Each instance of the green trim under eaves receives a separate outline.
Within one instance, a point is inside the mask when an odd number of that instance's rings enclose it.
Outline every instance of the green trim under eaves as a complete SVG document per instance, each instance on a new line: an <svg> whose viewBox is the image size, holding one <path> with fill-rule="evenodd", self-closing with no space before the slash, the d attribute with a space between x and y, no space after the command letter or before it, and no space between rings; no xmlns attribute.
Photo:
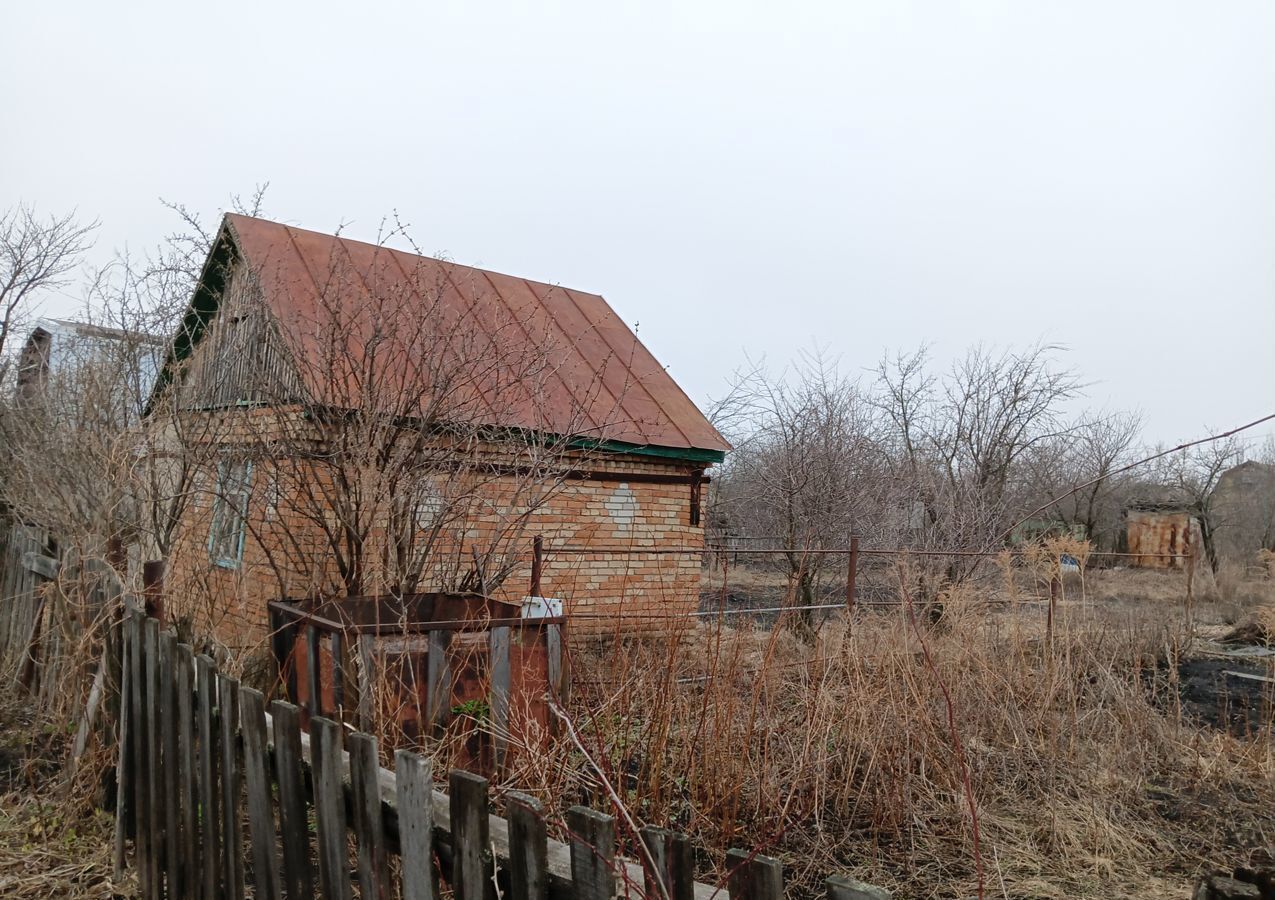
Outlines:
<svg viewBox="0 0 1275 900"><path fill-rule="evenodd" d="M694 448L674 448L661 446L632 444L620 441L592 441L584 439L576 439L571 442L576 446L609 452L709 463L721 463L725 457L725 451Z"/></svg>

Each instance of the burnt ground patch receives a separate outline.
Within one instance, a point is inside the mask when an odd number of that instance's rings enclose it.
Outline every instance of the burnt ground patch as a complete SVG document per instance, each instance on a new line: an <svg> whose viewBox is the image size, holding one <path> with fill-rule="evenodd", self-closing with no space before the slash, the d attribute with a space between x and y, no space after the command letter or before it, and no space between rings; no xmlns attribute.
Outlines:
<svg viewBox="0 0 1275 900"><path fill-rule="evenodd" d="M1178 667L1180 696L1184 714L1196 721L1218 729L1240 734L1252 734L1272 728L1272 699L1275 695L1275 685L1258 679L1271 677L1269 664L1236 658L1210 658L1194 657L1181 660ZM1246 679L1231 673L1256 677Z"/></svg>

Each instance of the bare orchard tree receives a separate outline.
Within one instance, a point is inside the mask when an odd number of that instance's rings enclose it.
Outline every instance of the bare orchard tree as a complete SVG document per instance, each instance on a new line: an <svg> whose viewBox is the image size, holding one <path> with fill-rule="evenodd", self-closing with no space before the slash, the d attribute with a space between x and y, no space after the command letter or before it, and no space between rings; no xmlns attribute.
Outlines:
<svg viewBox="0 0 1275 900"><path fill-rule="evenodd" d="M1074 372L1056 365L1054 347L1038 344L1020 352L974 347L940 377L930 373L926 348L882 360L878 367L876 402L893 426L892 440L904 475L912 481L917 503L923 511L921 528L950 549L972 549L991 544L1008 519L1014 493L1021 484L1022 464L1030 452L1072 431L1063 414L1064 404L1078 396L1083 386Z"/></svg>
<svg viewBox="0 0 1275 900"><path fill-rule="evenodd" d="M793 587L791 594L799 608L817 604L819 583L835 557L820 551L845 549L854 530L876 531L889 487L875 408L864 397L857 382L818 356L809 356L784 376L774 377L759 366L736 381L730 395L735 447L721 477L714 507L718 519L748 523L750 533L771 538L784 553L778 557ZM795 620L809 628L814 617L809 610Z"/></svg>
<svg viewBox="0 0 1275 900"><path fill-rule="evenodd" d="M81 224L73 213L42 217L30 206L20 205L0 214L0 367L0 383L8 369L8 358L14 350L14 340L23 337L35 302L41 293L66 285L85 253L92 245L92 237L98 223Z"/></svg>
<svg viewBox="0 0 1275 900"><path fill-rule="evenodd" d="M1134 476L1118 471L1134 460L1142 425L1141 414L1129 412L1082 414L1068 434L1038 445L1028 454L1020 509L1035 509L1055 498L1059 498L1042 513L1065 525L1081 529L1086 537L1104 547L1115 548L1118 538L1121 513L1129 498Z"/></svg>

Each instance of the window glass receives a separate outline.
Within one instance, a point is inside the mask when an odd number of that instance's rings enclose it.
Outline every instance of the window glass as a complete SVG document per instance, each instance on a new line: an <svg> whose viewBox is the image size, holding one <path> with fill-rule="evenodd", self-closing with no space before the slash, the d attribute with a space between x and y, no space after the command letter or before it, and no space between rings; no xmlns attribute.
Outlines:
<svg viewBox="0 0 1275 900"><path fill-rule="evenodd" d="M250 493L252 469L251 463L246 460L223 460L218 467L218 487L214 502L212 525L209 544L210 555L215 564L236 569L242 561L248 503Z"/></svg>

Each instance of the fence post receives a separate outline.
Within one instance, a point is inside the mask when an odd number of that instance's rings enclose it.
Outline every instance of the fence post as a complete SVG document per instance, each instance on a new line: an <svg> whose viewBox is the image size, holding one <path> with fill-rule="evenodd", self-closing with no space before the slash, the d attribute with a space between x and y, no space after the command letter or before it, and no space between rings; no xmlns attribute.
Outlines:
<svg viewBox="0 0 1275 900"><path fill-rule="evenodd" d="M313 623L306 623L305 629L308 697L308 709L311 717L323 715L321 691L320 643L318 630Z"/></svg>
<svg viewBox="0 0 1275 900"><path fill-rule="evenodd" d="M195 757L192 679L194 659L191 647L186 644L178 644L175 659L177 706L177 769L181 839L180 846L182 858L179 868L182 896L196 896L199 889L199 859L197 847L198 837L196 818L198 799Z"/></svg>
<svg viewBox="0 0 1275 900"><path fill-rule="evenodd" d="M647 872L646 892L649 897L662 897L666 900L694 900L694 877L692 848L688 837L662 828L647 826L641 829L640 836L648 851L655 868L655 872Z"/></svg>
<svg viewBox="0 0 1275 900"><path fill-rule="evenodd" d="M527 795L512 791L507 798L507 813L509 840L510 891L512 900L546 900L548 886L547 831L542 808L538 801Z"/></svg>
<svg viewBox="0 0 1275 900"><path fill-rule="evenodd" d="M199 748L198 764L200 816L202 835L202 897L206 900L216 900L220 897L221 819L219 807L220 795L218 788L219 729L216 716L217 704L215 693L216 668L210 657L201 654L196 659L196 693Z"/></svg>
<svg viewBox="0 0 1275 900"><path fill-rule="evenodd" d="M152 896L160 896L162 890L160 860L164 805L162 772L160 761L161 737L157 715L160 694L158 669L159 623L154 618L146 618L143 627L144 694L142 711L145 722L145 753L143 770L146 775L147 786L146 817L144 836L146 864L145 892Z"/></svg>
<svg viewBox="0 0 1275 900"><path fill-rule="evenodd" d="M241 790L241 775L238 758L239 681L219 672L217 679L220 715L220 734L223 829L222 845L225 880L225 900L244 900L244 880L242 830L239 813L239 802Z"/></svg>
<svg viewBox="0 0 1275 900"><path fill-rule="evenodd" d="M847 574L846 601L847 605L847 616L848 620L853 617L856 594L856 587L859 551L859 538L857 534L850 534Z"/></svg>
<svg viewBox="0 0 1275 900"><path fill-rule="evenodd" d="M452 874L451 883L457 900L494 900L495 894L492 873L494 864L490 844L487 806L488 788L487 780L471 773L453 770L449 775L452 852Z"/></svg>
<svg viewBox="0 0 1275 900"><path fill-rule="evenodd" d="M143 598L146 615L158 619L161 626L166 623L164 597L165 560L151 560L143 563Z"/></svg>
<svg viewBox="0 0 1275 900"><path fill-rule="evenodd" d="M355 733L349 735L347 742L349 754L351 790L351 806L357 841L360 896L366 900L385 900L388 894L388 874L378 781L379 765L376 739L368 734Z"/></svg>
<svg viewBox="0 0 1275 900"><path fill-rule="evenodd" d="M777 859L732 848L727 854L728 883L730 900L782 900L783 892L782 865Z"/></svg>
<svg viewBox="0 0 1275 900"><path fill-rule="evenodd" d="M400 853L402 862L403 900L434 900L437 895L434 884L432 843L433 817L431 760L405 750L397 750L395 756L395 775Z"/></svg>
<svg viewBox="0 0 1275 900"><path fill-rule="evenodd" d="M573 806L567 812L567 824L570 835L570 857L575 900L612 900L616 893L615 858L615 821L613 817L585 807Z"/></svg>
<svg viewBox="0 0 1275 900"><path fill-rule="evenodd" d="M1188 639L1193 635L1194 579L1196 559L1195 547L1191 545L1187 550L1185 561L1185 581L1186 585L1185 614Z"/></svg>
<svg viewBox="0 0 1275 900"><path fill-rule="evenodd" d="M181 812L178 773L178 720L176 706L176 636L166 630L160 636L159 709L162 744L162 782L164 794L164 821L165 879L169 896L180 896L180 858L179 825Z"/></svg>
<svg viewBox="0 0 1275 900"><path fill-rule="evenodd" d="M261 900L280 900L279 864L275 849L275 839L266 730L264 697L260 692L249 688L241 688L240 695L244 763L251 848L253 864L254 898Z"/></svg>
<svg viewBox="0 0 1275 900"><path fill-rule="evenodd" d="M292 703L276 700L271 705L276 775L279 788L280 830L283 846L283 882L288 897L308 898L313 896L313 876L310 861L309 823L306 811L305 787L303 778L300 721L300 709Z"/></svg>
<svg viewBox="0 0 1275 900"><path fill-rule="evenodd" d="M314 802L317 828L320 895L331 900L351 900L351 887L349 878L345 811L342 790L341 755L341 727L334 721L321 717L314 717L310 723Z"/></svg>
<svg viewBox="0 0 1275 900"><path fill-rule="evenodd" d="M132 698L134 690L132 666L137 653L138 619L127 612L121 622L121 659L119 741L116 774L116 820L113 850L114 875L118 879L122 877L125 861L125 837L136 833L135 826L137 805L135 800L137 767L134 760L136 754L135 717Z"/></svg>

